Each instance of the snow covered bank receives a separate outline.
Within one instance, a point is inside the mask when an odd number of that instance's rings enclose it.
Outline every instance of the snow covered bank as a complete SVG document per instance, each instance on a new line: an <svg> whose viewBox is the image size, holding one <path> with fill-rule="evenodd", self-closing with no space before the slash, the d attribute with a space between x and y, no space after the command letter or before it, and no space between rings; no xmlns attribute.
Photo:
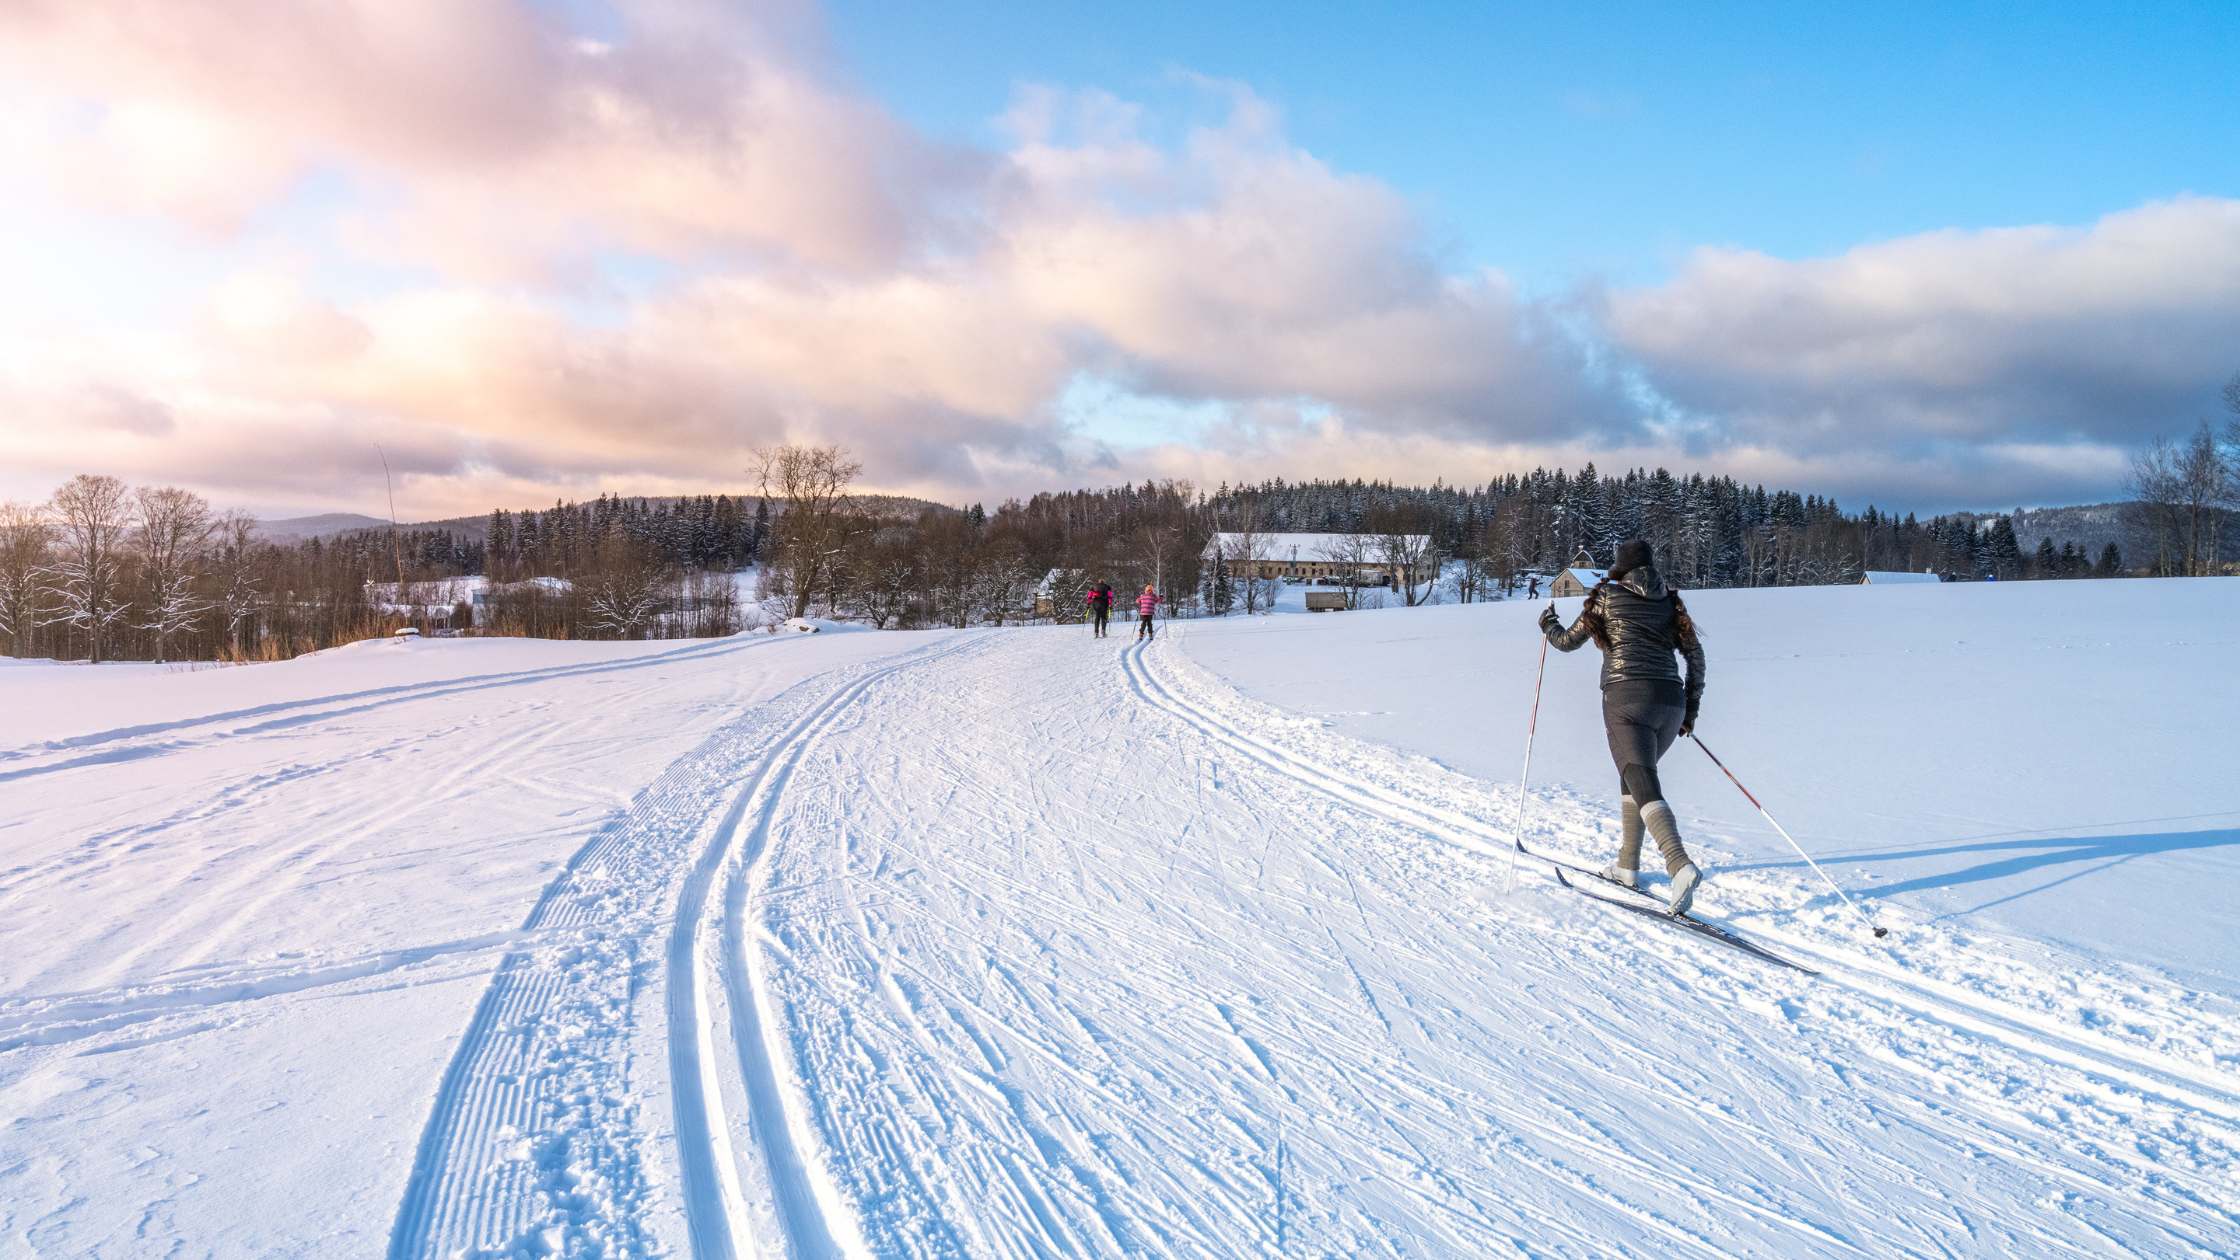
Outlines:
<svg viewBox="0 0 2240 1260"><path fill-rule="evenodd" d="M1686 595L1705 637L1710 677L1699 734L1832 873L1927 920L2060 943L2092 955L2149 964L2240 997L2240 900L2209 891L2240 886L2240 807L2229 787L2240 693L2240 580L2194 580L1708 590ZM1545 603L1519 602L1184 625L1179 643L1220 681L1357 738L1421 753L1479 779L1512 782L1522 762L1538 642L1532 625ZM1534 778L1606 811L1616 792L1594 690L1600 656L1592 649L1549 655ZM1750 869L1803 866L1703 755L1683 742L1662 768L1667 792L1692 830ZM1559 602L1567 621L1583 601Z"/></svg>
<svg viewBox="0 0 2240 1260"><path fill-rule="evenodd" d="M2215 1255L2240 1234L2240 1052L2225 910L2146 888L2172 879L2230 883L2217 797L2233 607L2225 584L2128 582L1694 595L1713 669L1704 735L1898 930L1873 944L1709 768L1673 760L1668 785L1717 871L1704 910L1824 971L1812 979L1595 903L1508 859L1537 608L1523 603L1170 624L1153 646L1059 629L753 636L703 643L378 642L291 664L163 677L29 669L0 673L13 724L0 748L0 1250L42 1255L224 1254L751 1256ZM1527 838L1546 851L1597 858L1614 842L1590 653L1551 660ZM2090 941L2045 899L2100 898Z"/></svg>
<svg viewBox="0 0 2240 1260"><path fill-rule="evenodd" d="M0 780L0 1255L140 1255L152 1238L187 1240L196 1255L381 1254L437 1089L504 953L548 944L521 927L562 866L592 838L617 825L663 769L801 680L921 646L934 635L752 636L723 641L595 644L521 640L369 641L289 663L175 675L107 667L6 670L0 700L9 717ZM597 944L562 930L551 955Z"/></svg>

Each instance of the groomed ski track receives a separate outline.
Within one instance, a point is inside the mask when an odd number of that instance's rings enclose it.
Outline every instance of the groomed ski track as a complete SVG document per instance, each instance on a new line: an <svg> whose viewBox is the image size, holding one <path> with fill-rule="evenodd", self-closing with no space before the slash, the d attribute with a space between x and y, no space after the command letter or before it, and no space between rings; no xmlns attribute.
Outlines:
<svg viewBox="0 0 2240 1260"><path fill-rule="evenodd" d="M669 1126L630 1106L549 1106L542 1131L521 1105L440 1103L421 1153L458 1148L460 1123L520 1154L414 1178L391 1255L502 1255L523 1244L615 1254L662 1253L660 1168L673 1168L684 1227L667 1245L698 1257L1165 1255L1659 1255L2220 1254L2234 1235L2236 1101L2225 1073L2123 1046L1937 978L1767 905L1811 901L1805 889L1730 878L1719 890L1759 934L1830 971L1817 981L1581 903L1528 867L1505 893L1511 795L1245 701L1190 666L1183 645L1003 630L810 682L679 763L613 833L666 834L674 912L662 964ZM571 1054L627 1054L630 995L577 1026ZM1582 806L1537 804L1533 844L1559 850L1595 834ZM492 1077L514 1076L488 1035L468 1041ZM596 866L592 845L562 879L572 889ZM507 963L484 1009L522 983Z"/></svg>
<svg viewBox="0 0 2240 1260"><path fill-rule="evenodd" d="M958 649L949 643L906 654L894 664L844 669L812 679L707 739L641 794L628 812L585 845L542 895L518 937L535 946L504 957L446 1073L390 1236L390 1260L558 1250L643 1254L661 1249L657 1234L647 1229L649 1159L640 1115L616 1094L630 1071L631 1006L641 993L656 927L669 918L665 984L675 1167L694 1254L713 1256L755 1255L734 1245L731 1230L744 1209L717 1061L710 1053L702 915L717 871L753 860L735 847L750 809L766 809L803 744L876 679L921 658ZM817 1238L815 1213L801 1211L799 1170L781 1126L753 1135L765 1143L791 1237ZM404 698L529 680L511 675L434 687L385 689ZM775 1106L767 1067L749 1074L758 1103ZM724 653L755 649L767 640L747 639L720 645ZM752 1004L734 1004L733 1019L752 1028ZM749 833L758 850L765 831L759 825Z"/></svg>

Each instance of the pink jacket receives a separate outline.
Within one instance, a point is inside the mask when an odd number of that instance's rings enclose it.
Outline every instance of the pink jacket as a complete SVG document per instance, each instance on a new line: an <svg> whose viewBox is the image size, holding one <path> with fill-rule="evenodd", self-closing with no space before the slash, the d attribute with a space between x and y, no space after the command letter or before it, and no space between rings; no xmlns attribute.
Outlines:
<svg viewBox="0 0 2240 1260"><path fill-rule="evenodd" d="M1157 602L1156 594L1148 590L1138 596L1136 601L1140 614L1144 616L1152 616L1155 610Z"/></svg>

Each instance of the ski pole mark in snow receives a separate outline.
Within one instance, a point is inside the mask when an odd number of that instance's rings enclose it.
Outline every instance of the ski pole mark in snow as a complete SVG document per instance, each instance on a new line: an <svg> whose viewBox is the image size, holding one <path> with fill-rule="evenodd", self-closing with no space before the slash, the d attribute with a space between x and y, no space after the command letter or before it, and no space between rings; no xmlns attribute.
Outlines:
<svg viewBox="0 0 2240 1260"><path fill-rule="evenodd" d="M1853 949L1849 933L1803 933L1766 928L1763 933L1852 969L1833 978L1889 1007L1876 1013L1884 1022L1925 1024L2041 1062L2027 1070L2034 1083L2049 1068L2074 1070L2059 1116L2066 1125L2083 1118L2106 1122L2120 1137L2069 1142L2070 1149L2137 1175L2139 1189L2172 1190L2179 1205L2208 1209L2210 1239L2240 1226L2234 1215L2234 1132L2200 1133L2201 1120L2240 1121L2240 1081L2213 1058L2207 1065L2115 1041L2087 1028L2063 1024L2015 1004L1893 962L1885 951ZM1395 808L1397 817L1419 812L1417 804L1232 729L1221 729L1258 760L1323 785L1337 795L1360 803L1364 795ZM1128 667L1191 719L1214 729L1226 724L1163 683L1143 658ZM2054 1160L2026 1159L2049 1175L2105 1193L2110 1187ZM1745 999L1746 1005L1793 1021L1817 1004L1786 999L1770 1006ZM1426 810L1418 825L1437 835L1458 818L1452 809ZM1295 739L1297 723L1276 715L1253 724ZM1465 818L1465 827L1493 839L1491 829L1477 818ZM1230 710L1253 707L1231 693L1219 697ZM2019 1092L2012 1077L1993 1086L2002 1097ZM2190 1229L2172 1231L2194 1249L2202 1243ZM1889 1045L1872 1045L1865 1052L1893 1058ZM2133 1137L2134 1129L2160 1128L2157 1137ZM2063 976L2056 983L2075 989L2078 979ZM1358 763L1365 753L1355 748L1344 754ZM2092 987L2107 988L2106 979L2092 977ZM1902 1051L1895 1060L1913 1069ZM2098 1108L2077 1108L2088 1099Z"/></svg>
<svg viewBox="0 0 2240 1260"><path fill-rule="evenodd" d="M746 974L760 1023L733 1040L763 1040L822 1219L844 1250L885 1256L1681 1254L1882 1255L2068 1251L2212 1255L2235 1228L2234 1124L2174 1092L2150 1093L1872 992L1808 980L1678 939L1657 939L1552 888L1494 902L1483 887L1512 800L1435 766L1272 721L1184 676L1187 637L1113 654L1026 630L986 635L981 649L889 675L804 739L760 810L725 896L730 983ZM1552 793L1536 811L1535 835L1570 849L1594 829L1589 810ZM1797 887L1733 878L1723 894L1761 920ZM1845 946L1801 916L1787 928L1840 967ZM2155 1157L2110 1153L2118 1140L2161 1145Z"/></svg>
<svg viewBox="0 0 2240 1260"><path fill-rule="evenodd" d="M1987 1000L1963 987L1890 965L1884 950L1831 948L1832 941L1767 927L1762 934L1846 970L1828 978L1878 998L1921 1019L1945 1023L1968 1035L1994 1038L2023 1053L2086 1072L2104 1074L2141 1093L2160 1096L2180 1106L2240 1122L2240 1079L2168 1055L2111 1041L2087 1029L2065 1027L2008 1004ZM1132 680L1180 716L1277 769L1348 800L1472 848L1482 848L1498 838L1485 824L1452 809L1427 806L1401 793L1351 777L1224 725L1216 716L1194 707L1161 680L1147 660L1122 658ZM1456 831L1480 837L1480 844L1457 838ZM1297 726L1279 719L1275 727Z"/></svg>

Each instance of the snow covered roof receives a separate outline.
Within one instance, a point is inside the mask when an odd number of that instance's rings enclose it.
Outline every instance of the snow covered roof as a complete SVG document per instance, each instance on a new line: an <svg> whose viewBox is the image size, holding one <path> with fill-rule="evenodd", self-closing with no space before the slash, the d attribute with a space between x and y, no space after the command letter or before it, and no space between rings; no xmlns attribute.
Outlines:
<svg viewBox="0 0 2240 1260"><path fill-rule="evenodd" d="M1939 583L1942 579L1935 573L1916 573L1897 571L1867 571L1862 580L1862 585L1885 585L1931 583Z"/></svg>
<svg viewBox="0 0 2240 1260"><path fill-rule="evenodd" d="M1607 569L1573 568L1564 569L1579 584L1590 589L1604 581L1608 573Z"/></svg>
<svg viewBox="0 0 2240 1260"><path fill-rule="evenodd" d="M1343 533L1263 532L1251 536L1255 556L1245 557L1236 554L1236 549L1242 546L1245 535L1233 532L1221 532L1213 535L1208 544L1207 555L1219 553L1233 558L1249 558L1273 561L1312 561L1329 559L1329 553L1344 545L1343 540L1356 536ZM1429 535L1407 535L1419 547L1429 548ZM1358 537L1381 540L1383 536L1364 531Z"/></svg>
<svg viewBox="0 0 2240 1260"><path fill-rule="evenodd" d="M1062 584L1080 581L1081 570L1052 568L1037 585L1034 594L1036 599L1051 599Z"/></svg>

